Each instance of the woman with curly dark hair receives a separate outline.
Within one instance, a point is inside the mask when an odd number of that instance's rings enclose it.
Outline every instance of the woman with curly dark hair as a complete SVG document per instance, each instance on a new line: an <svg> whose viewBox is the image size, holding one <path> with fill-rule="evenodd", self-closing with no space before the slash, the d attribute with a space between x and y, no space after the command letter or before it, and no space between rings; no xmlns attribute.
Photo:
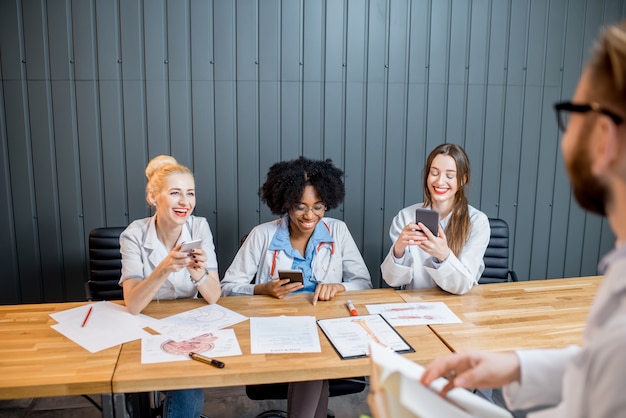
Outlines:
<svg viewBox="0 0 626 418"><path fill-rule="evenodd" d="M283 298L293 292L312 292L312 304L332 299L339 292L372 288L370 275L362 257L345 223L336 219L324 217L326 210L337 207L344 199L345 189L342 179L343 172L332 164L331 160L312 160L301 157L294 160L276 163L270 167L266 180L259 192L262 200L279 219L259 225L253 229L243 243L221 282L222 295L267 295L277 298ZM328 381L295 382L289 385L288 406L288 417L326 417L328 401ZM302 270L303 283L280 279L278 273L282 270Z"/></svg>
<svg viewBox="0 0 626 418"><path fill-rule="evenodd" d="M490 229L487 216L482 212L469 205L466 195L466 187L470 179L470 169L469 160L464 150L457 144L444 143L436 147L428 157L423 171L424 202L415 204L401 210L392 221L389 233L393 244L381 267L383 278L390 286L405 286L409 288L418 288L439 287L448 292L456 294L464 294L477 283L484 269L483 257L490 238ZM439 219L437 231L431 231L416 224L416 211L417 207L437 210Z"/></svg>
<svg viewBox="0 0 626 418"><path fill-rule="evenodd" d="M312 160L301 157L295 160L279 162L270 167L266 180L259 192L262 200L279 219L259 225L250 232L227 271L221 284L223 295L240 295L263 294L279 298L296 291L313 292L313 305L319 300L329 300L341 291L366 289L372 287L369 273L361 255L345 223L336 219L324 217L325 211L337 207L343 200L345 193L341 170L334 166L331 160ZM304 283L288 283L289 279L278 279L278 270L295 270L303 271Z"/></svg>

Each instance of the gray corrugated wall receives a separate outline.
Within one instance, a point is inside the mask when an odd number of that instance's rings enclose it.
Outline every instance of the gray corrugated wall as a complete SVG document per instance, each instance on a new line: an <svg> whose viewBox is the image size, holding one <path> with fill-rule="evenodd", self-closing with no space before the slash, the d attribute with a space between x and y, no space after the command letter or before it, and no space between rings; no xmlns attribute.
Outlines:
<svg viewBox="0 0 626 418"><path fill-rule="evenodd" d="M150 157L168 152L195 171L198 193L197 213L208 218L215 236L221 274L228 267L242 234L272 216L256 195L268 167L274 162L303 154L314 158L331 158L346 171L347 196L343 206L329 214L347 221L376 282L380 286L379 264L391 244L386 232L398 209L422 199L421 172L426 154L440 142L457 142L467 149L473 168L470 202L491 216L504 218L511 226L513 267L522 280L595 274L598 258L614 244L607 222L580 210L573 201L560 157L559 140L552 103L571 97L591 43L601 26L625 17L625 0L367 0L212 0L0 0L0 237L0 303L81 300L86 278L86 235L94 227L122 225L150 214L144 199L144 168Z"/></svg>

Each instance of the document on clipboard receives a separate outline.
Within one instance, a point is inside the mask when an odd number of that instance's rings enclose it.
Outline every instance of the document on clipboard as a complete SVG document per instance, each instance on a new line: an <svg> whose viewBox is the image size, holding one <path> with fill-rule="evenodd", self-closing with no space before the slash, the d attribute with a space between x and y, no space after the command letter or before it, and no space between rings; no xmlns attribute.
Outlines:
<svg viewBox="0 0 626 418"><path fill-rule="evenodd" d="M392 350L398 353L410 353L415 351L389 323L380 314L373 314L371 315L364 315L324 319L317 320L318 325L324 333L342 359L347 359L365 357L369 355L369 348L371 343L375 342Z"/></svg>

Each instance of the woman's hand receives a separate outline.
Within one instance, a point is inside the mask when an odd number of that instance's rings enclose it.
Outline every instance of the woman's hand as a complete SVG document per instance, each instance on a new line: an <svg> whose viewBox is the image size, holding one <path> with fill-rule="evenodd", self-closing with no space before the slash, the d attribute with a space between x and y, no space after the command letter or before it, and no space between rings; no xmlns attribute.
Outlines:
<svg viewBox="0 0 626 418"><path fill-rule="evenodd" d="M420 227L415 222L411 222L405 226L400 233L393 247L393 253L396 258L401 258L404 254L407 246L413 245L417 245L418 239L423 239L424 235L419 229Z"/></svg>
<svg viewBox="0 0 626 418"><path fill-rule="evenodd" d="M318 300L322 300L327 301L332 299L337 293L344 292L346 288L341 284L327 283L317 284L313 297L312 304L315 306Z"/></svg>
<svg viewBox="0 0 626 418"><path fill-rule="evenodd" d="M444 377L449 380L448 384L443 388L441 394L444 395L454 387L461 387L469 389L499 387L514 381L520 381L520 364L518 356L513 352L502 353L477 351L469 351L450 355L436 359L427 366L420 380L422 384L428 386L437 378Z"/></svg>
<svg viewBox="0 0 626 418"><path fill-rule="evenodd" d="M438 226L438 236L436 236L420 222L417 226L421 229L418 233L418 236L415 241L419 248L428 254L442 262L448 257L451 251L448 245L446 236L441 226Z"/></svg>
<svg viewBox="0 0 626 418"><path fill-rule="evenodd" d="M170 274L181 270L193 264L193 259L189 253L180 251L182 243L175 246L169 254L163 259L149 276L144 279L128 279L123 282L123 291L125 303L130 313L136 314L142 311L149 303ZM202 270L198 276L198 280L203 273Z"/></svg>
<svg viewBox="0 0 626 418"><path fill-rule="evenodd" d="M207 258L202 248L197 248L191 250L189 254L190 262L186 267L190 275L194 281L200 280L204 275L206 271L206 262Z"/></svg>
<svg viewBox="0 0 626 418"><path fill-rule="evenodd" d="M157 267L162 273L167 275L171 273L176 272L193 264L193 258L191 257L191 253L179 251L184 244L180 243L173 248L167 256L161 261ZM191 250L194 251L199 251L197 250Z"/></svg>
<svg viewBox="0 0 626 418"><path fill-rule="evenodd" d="M265 283L255 285L254 290L254 294L263 295L268 295L279 299L283 298L290 293L301 289L305 286L300 282L292 282L288 279L280 279L276 278L278 279L273 279Z"/></svg>

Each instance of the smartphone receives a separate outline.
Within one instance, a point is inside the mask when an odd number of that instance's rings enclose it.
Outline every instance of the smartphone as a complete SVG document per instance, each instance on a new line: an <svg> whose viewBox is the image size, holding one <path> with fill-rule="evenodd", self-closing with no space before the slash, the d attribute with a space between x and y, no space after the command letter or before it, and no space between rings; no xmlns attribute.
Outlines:
<svg viewBox="0 0 626 418"><path fill-rule="evenodd" d="M303 272L300 270L279 270L278 273L280 279L288 279L291 281L286 283L284 284L287 284L293 282L298 282L303 283Z"/></svg>
<svg viewBox="0 0 626 418"><path fill-rule="evenodd" d="M201 246L202 240L200 239L196 239L198 240L193 240L184 242L180 250L182 252L188 252L188 253L193 249L200 248Z"/></svg>
<svg viewBox="0 0 626 418"><path fill-rule="evenodd" d="M420 222L426 226L430 231L433 235L438 236L439 215L437 211L429 209L422 208L418 208L416 211L416 223Z"/></svg>

